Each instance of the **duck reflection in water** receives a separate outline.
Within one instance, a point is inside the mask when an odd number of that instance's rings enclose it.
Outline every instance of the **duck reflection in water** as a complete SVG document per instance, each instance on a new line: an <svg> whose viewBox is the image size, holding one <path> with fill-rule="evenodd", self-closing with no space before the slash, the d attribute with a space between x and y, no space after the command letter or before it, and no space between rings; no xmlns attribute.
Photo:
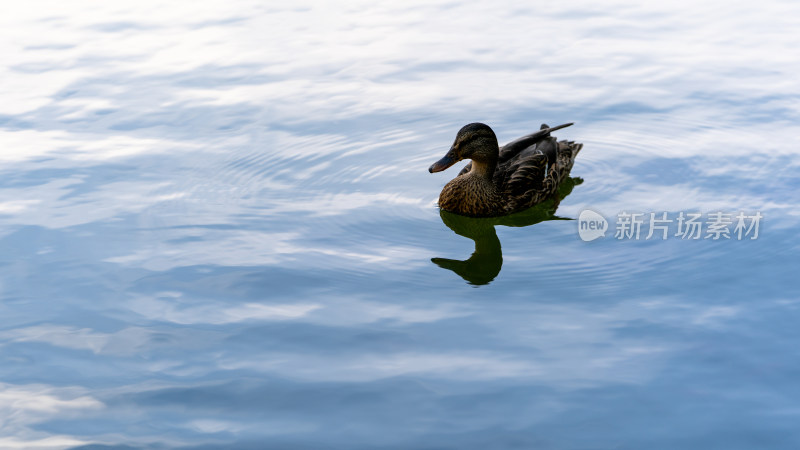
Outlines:
<svg viewBox="0 0 800 450"><path fill-rule="evenodd" d="M503 260L500 240L497 236L495 226L500 225L515 227L529 226L543 221L554 220L572 220L567 218L558 217L555 214L560 201L571 193L573 188L583 182L582 178L574 177L568 177L560 183L557 194L553 198L521 212L506 216L487 218L473 218L452 213L444 210L440 210L440 215L444 223L457 234L472 239L475 243L475 250L467 260L459 260L443 258L432 258L432 262L441 267L455 272L470 284L475 286L487 284L494 280L501 270Z"/></svg>

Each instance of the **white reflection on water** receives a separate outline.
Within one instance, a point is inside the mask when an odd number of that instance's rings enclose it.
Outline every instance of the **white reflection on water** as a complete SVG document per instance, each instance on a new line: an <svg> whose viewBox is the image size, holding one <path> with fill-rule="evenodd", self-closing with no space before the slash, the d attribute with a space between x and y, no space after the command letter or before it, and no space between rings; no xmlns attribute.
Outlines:
<svg viewBox="0 0 800 450"><path fill-rule="evenodd" d="M77 388L57 388L40 384L16 385L0 383L0 414L3 418L3 431L0 437L0 445L4 448L63 448L85 444L85 441L64 435L54 435L38 432L31 429L35 424L55 418L75 416L85 411L100 410L104 409L104 405L87 394L86 390Z"/></svg>
<svg viewBox="0 0 800 450"><path fill-rule="evenodd" d="M180 324L195 324L199 323L226 324L247 321L283 320L300 318L322 306L314 304L276 304L267 305L256 303L249 303L232 307L225 307L217 303L205 305L199 305L195 302L188 306L181 308L177 306L175 301L165 301L154 299L139 299L130 303L129 308L133 311L153 320L174 322Z"/></svg>
<svg viewBox="0 0 800 450"><path fill-rule="evenodd" d="M74 327L59 325L39 325L30 327L18 328L0 333L0 337L7 342L36 342L45 343L53 346L73 349L88 350L96 354L103 353L118 355L132 355L146 345L154 333L146 328L136 327L127 328L114 333L106 333L96 332L88 328L78 329Z"/></svg>
<svg viewBox="0 0 800 450"><path fill-rule="evenodd" d="M796 269L798 97L796 35L797 2L675 2L656 4L575 1L535 5L510 1L489 4L329 2L304 1L281 7L254 1L154 2L16 2L0 18L3 100L0 104L0 236L2 240L0 359L0 446L65 448L85 443L230 446L279 437L274 446L490 448L505 445L560 448L611 447L626 443L633 447L734 448L755 440L775 449L796 437L794 363L786 358L796 344ZM524 228L497 227L506 263L493 285L473 290L429 263L431 256L469 254L472 244L449 232L432 206L448 175L432 176L424 169L448 148L458 127L473 120L490 123L504 142L537 128L540 122L578 122L558 136L586 144L572 174L586 179L560 207L559 216L574 217L586 206L602 211L761 210L767 218L762 240L738 247L684 242L585 245L577 240L572 222L557 221Z"/></svg>

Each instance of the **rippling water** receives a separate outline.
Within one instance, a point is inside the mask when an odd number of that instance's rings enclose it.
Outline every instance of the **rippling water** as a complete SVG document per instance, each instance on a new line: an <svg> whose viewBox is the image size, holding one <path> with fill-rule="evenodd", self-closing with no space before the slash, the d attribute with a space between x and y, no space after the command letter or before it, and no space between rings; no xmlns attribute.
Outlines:
<svg viewBox="0 0 800 450"><path fill-rule="evenodd" d="M0 19L1 84L0 121L0 448L293 448L792 449L800 447L799 283L798 81L796 53L800 6L790 1L642 3L616 1L470 4L446 3L301 2L283 6L252 2L33 2L9 6ZM577 183L556 209L552 204L508 221L469 221L440 214L435 204L440 189L459 168L431 176L426 168L444 154L463 123L488 122L504 143L548 123L577 122L557 137L585 143L572 172ZM588 207L614 223L620 212L762 213L758 239L614 239L580 240L576 219Z"/></svg>

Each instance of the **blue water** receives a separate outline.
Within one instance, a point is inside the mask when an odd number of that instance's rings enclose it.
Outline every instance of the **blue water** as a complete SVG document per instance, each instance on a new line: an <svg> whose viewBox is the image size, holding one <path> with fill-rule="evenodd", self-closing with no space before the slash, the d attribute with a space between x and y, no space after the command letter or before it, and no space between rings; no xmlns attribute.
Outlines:
<svg viewBox="0 0 800 450"><path fill-rule="evenodd" d="M259 2L72 2L15 6L0 17L0 90L0 448L272 448L795 449L800 447L800 288L798 272L800 89L796 51L800 3L784 1L647 4L616 0L599 4L588 2L460 4L448 2L263 5ZM441 214L435 205L440 189L462 166L431 175L426 168L446 153L459 127L474 120L492 125L502 144L546 124L576 123L556 136L585 144L572 171L576 184L559 204L510 221L467 221ZM668 239L615 239L614 228L621 212L681 214L762 214L758 238L680 239L673 222ZM611 229L604 237L584 243L576 218L587 208L605 217Z"/></svg>

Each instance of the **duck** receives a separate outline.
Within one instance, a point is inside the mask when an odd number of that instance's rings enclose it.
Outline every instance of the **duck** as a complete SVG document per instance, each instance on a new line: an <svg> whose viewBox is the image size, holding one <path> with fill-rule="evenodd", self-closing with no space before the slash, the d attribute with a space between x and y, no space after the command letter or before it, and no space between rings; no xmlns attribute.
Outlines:
<svg viewBox="0 0 800 450"><path fill-rule="evenodd" d="M569 123L552 127L542 123L539 131L519 138L501 147L494 132L488 125L481 123L469 123L458 131L454 142L445 156L430 166L429 173L441 172L464 159L471 160L456 177L446 184L440 194L438 204L441 210L469 217L497 217L519 212L541 203L557 195L559 185L568 178L576 157L583 145L572 141L559 141L549 133L573 125Z"/></svg>

